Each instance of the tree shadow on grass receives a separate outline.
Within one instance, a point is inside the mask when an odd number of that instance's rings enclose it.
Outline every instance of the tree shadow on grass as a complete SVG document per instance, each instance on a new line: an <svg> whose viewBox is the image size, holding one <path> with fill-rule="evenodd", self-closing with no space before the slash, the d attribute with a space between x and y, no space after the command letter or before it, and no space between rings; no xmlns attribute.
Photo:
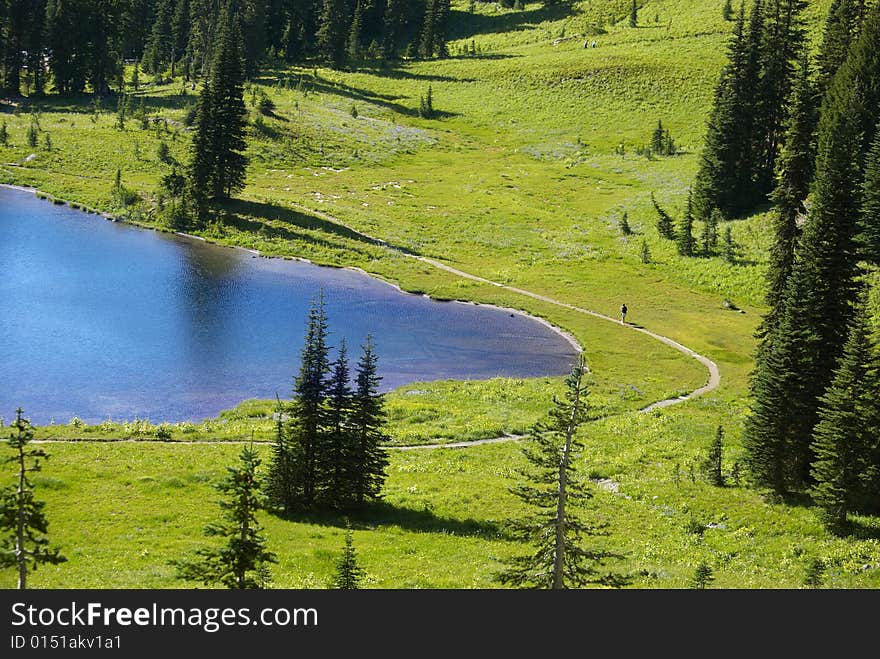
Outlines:
<svg viewBox="0 0 880 659"><path fill-rule="evenodd" d="M348 522L353 528L371 529L377 526L394 526L403 530L422 533L437 533L465 537L474 537L491 540L510 540L514 539L502 526L492 521L470 519L457 519L439 516L426 508L419 510L395 505L382 501L367 504L362 508L346 513L334 511L320 511L293 515L283 518L292 521L341 528L345 528Z"/></svg>
<svg viewBox="0 0 880 659"><path fill-rule="evenodd" d="M227 223L257 234L262 228L283 238L301 239L316 242L313 237L293 231L289 227L296 227L317 231L367 245L387 247L409 254L416 255L417 253L402 247L372 238L347 227L308 213L274 204L246 200L232 199L219 204L218 208L233 215L224 219ZM267 226L248 218L248 216L273 221L282 225L275 224ZM326 245L351 251L351 246L332 243L327 240Z"/></svg>
<svg viewBox="0 0 880 659"><path fill-rule="evenodd" d="M448 37L449 41L460 39L466 39L477 35L532 30L537 29L539 23L557 20L580 13L572 3L556 3L547 5L542 5L533 9L491 15L455 10L450 11L450 27Z"/></svg>

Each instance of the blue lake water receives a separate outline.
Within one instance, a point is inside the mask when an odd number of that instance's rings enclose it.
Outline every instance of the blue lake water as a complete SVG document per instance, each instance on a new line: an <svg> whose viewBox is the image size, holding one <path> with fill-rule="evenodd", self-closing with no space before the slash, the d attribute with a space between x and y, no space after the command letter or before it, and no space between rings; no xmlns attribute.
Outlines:
<svg viewBox="0 0 880 659"><path fill-rule="evenodd" d="M566 373L576 357L572 345L539 321L491 307L436 301L407 293L358 272L286 260L254 257L250 252L207 244L201 241L132 227L41 200L27 192L0 187L0 416L9 421L19 405L34 423L65 422L75 415L90 422L106 419L202 420L247 398L289 397L301 350L308 308L322 289L330 328L330 344L335 346L345 337L354 364L365 336L373 334L385 390L418 380L540 376Z"/></svg>

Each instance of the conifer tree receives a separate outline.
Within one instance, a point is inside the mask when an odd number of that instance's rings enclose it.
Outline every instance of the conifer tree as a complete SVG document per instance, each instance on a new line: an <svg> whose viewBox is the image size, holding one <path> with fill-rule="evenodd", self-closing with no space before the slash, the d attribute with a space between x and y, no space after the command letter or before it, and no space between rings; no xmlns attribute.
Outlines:
<svg viewBox="0 0 880 659"><path fill-rule="evenodd" d="M875 134L874 140L866 157L864 179L862 185L862 203L859 218L859 245L862 257L876 265L880 265L880 125L878 125Z"/></svg>
<svg viewBox="0 0 880 659"><path fill-rule="evenodd" d="M701 561L696 568L691 584L691 589L705 589L709 587L714 578L712 570L710 566L705 561Z"/></svg>
<svg viewBox="0 0 880 659"><path fill-rule="evenodd" d="M386 470L388 463L387 453L383 445L389 438L384 430L385 416L383 396L377 392L381 379L378 373L378 360L373 348L372 339L368 335L356 368L355 388L350 419L351 431L354 437L355 458L354 463L353 485L354 501L357 505L379 497L386 478Z"/></svg>
<svg viewBox="0 0 880 659"><path fill-rule="evenodd" d="M647 264L651 262L651 257L649 248L647 243L645 239L643 239L641 244L640 257L642 263Z"/></svg>
<svg viewBox="0 0 880 659"><path fill-rule="evenodd" d="M732 0L725 0L722 11L722 16L725 21L729 21L733 19L734 11L732 5Z"/></svg>
<svg viewBox="0 0 880 659"><path fill-rule="evenodd" d="M829 530L835 533L842 533L846 530L847 514L860 509L872 496L865 486L871 483L871 476L880 465L872 464L876 449L880 439L880 428L873 424L878 420L874 413L880 385L880 380L872 369L876 347L871 342L867 314L867 305L863 299L853 320L840 362L830 386L820 400L819 420L813 434L813 451L816 457L812 465L812 475L815 481L812 491L813 499L821 509L824 523Z"/></svg>
<svg viewBox="0 0 880 659"><path fill-rule="evenodd" d="M711 445L708 455L704 464L704 468L707 478L711 484L718 487L722 487L726 484L722 469L723 443L723 428L718 426L715 437Z"/></svg>
<svg viewBox="0 0 880 659"><path fill-rule="evenodd" d="M16 482L0 492L0 568L15 567L17 572L17 589L26 589L29 568L34 571L42 564L59 564L67 560L57 548L50 548L48 540L48 521L44 512L45 503L36 499L34 484L27 475L40 471L42 467L41 461L47 460L49 456L43 449L30 447L34 432L29 420L22 416L23 412L19 407L6 444L14 453L4 458L3 464L15 464Z"/></svg>
<svg viewBox="0 0 880 659"><path fill-rule="evenodd" d="M679 254L683 256L693 256L695 251L695 240L693 234L693 224L694 222L692 200L692 192L689 190L687 199L686 210L678 227L675 238Z"/></svg>
<svg viewBox="0 0 880 659"><path fill-rule="evenodd" d="M200 582L209 586L218 584L230 589L260 589L265 587L267 564L277 562L276 555L268 550L256 514L264 505L264 500L260 492L260 482L256 471L261 463L253 446L245 445L240 452L238 467L227 467L227 477L217 485L217 489L229 497L219 502L223 514L221 522L208 525L204 530L205 536L220 538L225 544L198 549L192 559L170 561L178 570L177 578Z"/></svg>
<svg viewBox="0 0 880 659"><path fill-rule="evenodd" d="M305 509L311 508L316 502L320 487L319 469L325 462L323 453L327 424L327 412L324 404L327 392L326 376L330 372L329 349L327 342L327 321L324 308L323 293L310 308L304 347L302 348L300 369L294 383L294 396L290 406L291 419L287 429L291 444L290 449L296 476L295 486L300 504Z"/></svg>
<svg viewBox="0 0 880 659"><path fill-rule="evenodd" d="M347 39L349 35L349 29L346 0L323 0L323 6L319 22L320 26L316 34L317 47L321 57L333 67L339 69L345 64L346 56Z"/></svg>
<svg viewBox="0 0 880 659"><path fill-rule="evenodd" d="M511 490L534 511L533 516L512 522L516 534L533 545L533 553L507 560L509 567L497 576L502 583L523 587L562 589L580 587L590 583L608 583L610 578L599 573L597 569L610 554L601 550L582 548L582 535L595 535L599 530L582 522L577 515L578 508L592 496L578 477L576 461L582 446L576 437L579 426L589 418L588 391L584 377L586 368L582 357L566 379L565 399L556 399L547 421L536 426L523 453L531 467L520 472L526 481Z"/></svg>
<svg viewBox="0 0 880 659"><path fill-rule="evenodd" d="M629 17L629 27L633 28L637 27L638 23L638 7L637 0L632 0L632 2Z"/></svg>
<svg viewBox="0 0 880 659"><path fill-rule="evenodd" d="M197 105L189 173L189 180L199 221L203 222L206 218L210 200L227 198L244 186L247 161L244 151L246 146L244 139L247 113L243 99L244 76L239 45L238 20L224 9L220 16L217 37L208 79L202 90Z"/></svg>
<svg viewBox="0 0 880 659"><path fill-rule="evenodd" d="M658 216L657 225L658 232L660 236L674 241L676 237L673 220L665 210L659 206L652 191L651 196L651 201Z"/></svg>
<svg viewBox="0 0 880 659"><path fill-rule="evenodd" d="M360 58L362 47L361 42L364 18L364 13L362 0L355 0L355 9L349 33L348 44L348 57L353 60Z"/></svg>
<svg viewBox="0 0 880 659"><path fill-rule="evenodd" d="M736 264L736 245L732 237L732 231L729 225L725 227L724 236L724 250L723 254L725 261L731 264Z"/></svg>
<svg viewBox="0 0 880 659"><path fill-rule="evenodd" d="M337 563L335 573L331 583L331 588L346 590L351 590L360 589L365 573L363 569L358 565L356 553L353 544L352 530L349 523L347 524L345 536L345 543L342 555Z"/></svg>
<svg viewBox="0 0 880 659"><path fill-rule="evenodd" d="M632 230L628 222L628 216L627 212L624 212L620 222L620 228L623 235L632 235Z"/></svg>
<svg viewBox="0 0 880 659"><path fill-rule="evenodd" d="M347 507L354 500L353 475L357 470L355 449L353 445L353 436L349 420L353 403L353 393L349 385L349 366L345 339L342 339L327 385L326 422L327 426L326 435L322 441L323 447L320 453L321 464L316 467L320 483L319 496L322 502L329 507L340 509Z"/></svg>
<svg viewBox="0 0 880 659"><path fill-rule="evenodd" d="M664 153L666 138L666 131L662 124L662 120L658 120L658 124L653 133L650 144L650 148L653 153L660 154Z"/></svg>
<svg viewBox="0 0 880 659"><path fill-rule="evenodd" d="M880 5L875 5L866 19L862 32L847 60L838 72L825 97L818 129L818 146L811 205L798 246L785 297L783 316L772 339L771 362L766 365L759 363L754 375L755 413L754 421L747 421L744 441L751 451L761 451L758 445L768 441L782 451L789 486L796 488L810 483L810 465L813 459L811 437L818 418L819 399L828 387L845 339L841 329L848 326L855 298L858 255L855 240L855 221L860 209L861 163L864 157L863 146L872 135L877 120L871 115L880 112L880 89L875 85L880 76L880 52L874 46L880 38ZM762 424L768 424L780 436L770 438Z"/></svg>
<svg viewBox="0 0 880 659"><path fill-rule="evenodd" d="M277 404L276 408L275 433L272 458L265 483L265 490L268 506L279 511L286 516L294 512L298 506L297 479L292 450L285 428L285 408L276 394Z"/></svg>
<svg viewBox="0 0 880 659"><path fill-rule="evenodd" d="M8 132L7 125L5 121L0 124L0 145L4 146L8 146Z"/></svg>
<svg viewBox="0 0 880 659"><path fill-rule="evenodd" d="M824 30L823 39L817 60L818 64L817 89L821 97L827 90L835 74L845 61L853 40L857 35L860 24L857 0L833 0L829 9Z"/></svg>
<svg viewBox="0 0 880 659"><path fill-rule="evenodd" d="M820 558L813 558L808 563L804 580L804 586L808 588L820 588L824 582L825 564Z"/></svg>
<svg viewBox="0 0 880 659"><path fill-rule="evenodd" d="M768 282L766 300L769 310L763 319L759 337L777 324L781 314L786 286L793 267L795 249L800 233L798 221L806 212L804 204L812 180L815 155L814 145L816 117L814 88L810 81L809 60L805 51L801 61L791 101L785 143L779 159L779 169L776 188L773 194L776 210L773 217L774 237L767 276Z"/></svg>

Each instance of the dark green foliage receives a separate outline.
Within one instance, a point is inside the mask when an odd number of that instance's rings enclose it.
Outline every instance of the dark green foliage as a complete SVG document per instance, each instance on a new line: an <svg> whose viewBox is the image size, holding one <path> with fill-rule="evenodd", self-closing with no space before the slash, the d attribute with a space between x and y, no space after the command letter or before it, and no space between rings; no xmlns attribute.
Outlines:
<svg viewBox="0 0 880 659"><path fill-rule="evenodd" d="M876 461L877 448L880 443L880 404L877 399L880 391L880 358L871 340L867 304L863 302L859 306L851 327L841 360L828 389L820 399L819 420L815 428L812 448L815 455L811 473L815 481L812 491L813 499L821 509L824 523L829 530L835 533L845 533L848 512L862 510L880 501L880 492L873 491L880 466Z"/></svg>
<svg viewBox="0 0 880 659"><path fill-rule="evenodd" d="M629 17L629 26L633 28L637 27L638 23L638 5L637 0L632 0L632 2Z"/></svg>
<svg viewBox="0 0 880 659"><path fill-rule="evenodd" d="M384 432L383 398L378 392L377 360L369 336L356 369L354 390L350 388L347 350L343 342L331 367L327 342L327 323L321 298L310 310L306 340L301 355L300 371L295 381L294 398L286 409L279 404L274 453L267 484L267 492L272 507L286 514L320 507L341 510L357 507L379 497L386 477L387 456L382 444L389 439Z"/></svg>
<svg viewBox="0 0 880 659"><path fill-rule="evenodd" d="M718 208L728 217L738 216L764 201L773 188L777 157L784 130L786 107L794 74L792 63L800 57L804 39L800 16L804 3L800 0L756 0L752 7L747 26L742 6L729 48L728 63L719 77L698 172L694 184L694 203L696 216L705 220L713 208Z"/></svg>
<svg viewBox="0 0 880 659"><path fill-rule="evenodd" d="M851 44L858 33L861 23L861 18L858 5L863 4L857 0L833 0L827 16L822 43L817 60L818 71L817 86L820 96L826 92L837 71L845 61Z"/></svg>
<svg viewBox="0 0 880 659"><path fill-rule="evenodd" d="M723 429L720 425L717 429L715 437L710 447L706 460L704 461L703 468L707 480L713 485L718 487L722 487L726 485L725 478L722 469L723 443Z"/></svg>
<svg viewBox="0 0 880 659"><path fill-rule="evenodd" d="M28 569L35 571L42 564L58 564L66 561L57 548L50 548L47 540L48 524L44 511L44 502L35 499L34 485L27 475L42 470L41 461L50 458L41 448L30 448L29 444L33 438L34 432L29 420L22 416L23 412L20 407L16 412L16 421L10 426L11 431L6 444L14 453L3 458L4 465L14 465L16 482L0 491L0 568L15 567L18 575L17 588L26 589Z"/></svg>
<svg viewBox="0 0 880 659"><path fill-rule="evenodd" d="M671 156L677 154L677 148L674 140L668 130L663 127L662 120L658 120L658 124L653 133L651 139L647 153L649 156L656 155Z"/></svg>
<svg viewBox="0 0 880 659"><path fill-rule="evenodd" d="M700 244L702 252L704 256L711 256L717 245L717 234L719 223L724 220L720 212L717 208L712 210L707 219L704 221L700 239Z"/></svg>
<svg viewBox="0 0 880 659"><path fill-rule="evenodd" d="M737 247L732 237L732 231L730 226L726 226L724 233L724 247L723 254L724 260L731 264L735 264L736 262Z"/></svg>
<svg viewBox="0 0 880 659"><path fill-rule="evenodd" d="M615 577L599 574L598 567L611 555L600 549L583 549L582 536L599 534L599 527L590 526L581 521L578 516L585 502L592 496L578 476L576 462L583 447L576 437L580 425L589 419L588 390L584 377L586 369L582 358L566 379L566 391L564 399L556 399L547 421L535 427L523 452L531 467L520 471L523 482L510 490L534 512L531 516L511 522L511 527L516 535L533 546L533 553L507 560L509 567L497 575L500 582L520 587L557 589L580 587L590 583L614 584Z"/></svg>
<svg viewBox="0 0 880 659"><path fill-rule="evenodd" d="M227 467L227 477L217 485L217 489L229 497L219 502L223 515L221 522L208 525L204 531L206 536L221 539L225 544L198 549L193 559L170 561L178 569L178 578L200 582L208 586L221 585L230 589L261 589L266 587L268 563L277 563L275 555L266 548L266 542L255 514L264 507L264 501L260 493L260 482L257 472L260 462L254 447L246 445L241 450L238 467Z"/></svg>
<svg viewBox="0 0 880 659"><path fill-rule="evenodd" d="M136 61L131 75L130 84L135 92L139 91L140 81L139 73L140 67L140 63Z"/></svg>
<svg viewBox="0 0 880 659"><path fill-rule="evenodd" d="M0 125L0 145L7 146L9 142L8 139L8 132L7 125L4 120Z"/></svg>
<svg viewBox="0 0 880 659"><path fill-rule="evenodd" d="M872 145L866 157L864 179L862 185L862 204L859 219L859 245L862 257L876 265L880 265L880 125L878 125Z"/></svg>
<svg viewBox="0 0 880 659"><path fill-rule="evenodd" d="M271 116L275 110L276 106L274 102L264 90L260 89L259 91L257 103L257 108L260 113L264 115Z"/></svg>
<svg viewBox="0 0 880 659"><path fill-rule="evenodd" d="M223 11L219 23L217 40L209 77L199 97L194 125L195 129L189 173L189 179L199 221L205 222L209 203L213 199L226 199L244 186L247 165L245 135L247 113L243 99L243 85L244 79L237 17Z"/></svg>
<svg viewBox="0 0 880 659"><path fill-rule="evenodd" d="M647 264L651 262L651 257L649 248L645 239L642 240L640 253L641 263Z"/></svg>
<svg viewBox="0 0 880 659"><path fill-rule="evenodd" d="M417 48L418 56L423 59L428 59L434 57L448 57L448 52L446 42L446 32L448 19L450 11L450 0L427 0L422 27Z"/></svg>
<svg viewBox="0 0 880 659"><path fill-rule="evenodd" d="M385 415L383 404L383 396L377 392L381 379L378 373L378 358L374 351L371 337L368 336L356 368L355 389L349 422L354 438L354 468L352 486L355 504L361 505L366 501L379 498L386 478L386 470L388 463L387 451L382 446L390 439L384 431Z"/></svg>
<svg viewBox="0 0 880 659"><path fill-rule="evenodd" d="M786 288L782 315L757 366L751 387L754 395L753 417L747 420L744 442L752 455L750 467L757 470L757 479L781 493L785 487L798 488L811 484L810 467L814 457L811 440L818 418L819 400L829 386L846 338L841 329L849 325L855 299L858 256L855 221L860 212L862 175L860 164L880 111L880 90L875 83L880 77L880 52L874 47L880 37L880 5L875 5L865 20L862 32L847 60L836 75L824 99L819 126L818 145L811 206L805 223Z"/></svg>
<svg viewBox="0 0 880 659"><path fill-rule="evenodd" d="M350 590L360 589L366 572L358 565L356 553L353 544L352 532L350 526L347 526L345 536L345 543L343 552L337 563L335 573L330 585L330 587L335 589Z"/></svg>
<svg viewBox="0 0 880 659"><path fill-rule="evenodd" d="M820 588L824 582L826 567L824 561L819 558L813 558L808 564L807 566L803 583L806 588Z"/></svg>
<svg viewBox="0 0 880 659"><path fill-rule="evenodd" d="M170 151L167 143L163 141L160 141L157 147L157 157L160 162L167 164L171 164L173 160L170 154Z"/></svg>
<svg viewBox="0 0 880 659"><path fill-rule="evenodd" d="M691 589L707 589L714 580L713 572L710 566L705 561L701 561L698 565L695 570L691 583Z"/></svg>
<svg viewBox="0 0 880 659"><path fill-rule="evenodd" d="M632 230L628 222L628 213L624 212L620 222L620 229L623 235L632 235Z"/></svg>
<svg viewBox="0 0 880 659"><path fill-rule="evenodd" d="M433 105L433 97L432 86L429 85L426 95L420 98L419 115L420 117L429 119L434 117L435 113Z"/></svg>
<svg viewBox="0 0 880 659"><path fill-rule="evenodd" d="M686 210L677 228L675 238L678 251L680 255L689 257L694 255L695 251L696 242L693 235L693 227L694 219L693 215L692 196L690 190L688 193Z"/></svg>
<svg viewBox="0 0 880 659"><path fill-rule="evenodd" d="M722 16L725 21L729 21L733 19L734 13L732 5L732 0L725 0L722 11Z"/></svg>
<svg viewBox="0 0 880 659"><path fill-rule="evenodd" d="M322 58L335 68L340 68L345 64L347 52L347 38L349 34L349 22L347 12L347 4L345 0L323 0L323 7L320 19L320 27L316 34L316 38L318 51Z"/></svg>
<svg viewBox="0 0 880 659"><path fill-rule="evenodd" d="M657 223L657 228L660 236L670 240L676 240L676 235L673 220L665 210L659 206L652 191L651 196L651 202L658 216Z"/></svg>

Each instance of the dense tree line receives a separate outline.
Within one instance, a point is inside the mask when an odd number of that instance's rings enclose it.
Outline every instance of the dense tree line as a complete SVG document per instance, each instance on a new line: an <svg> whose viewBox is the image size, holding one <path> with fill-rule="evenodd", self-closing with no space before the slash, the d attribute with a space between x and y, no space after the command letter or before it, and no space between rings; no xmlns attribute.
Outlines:
<svg viewBox="0 0 880 659"><path fill-rule="evenodd" d="M877 413L880 392L878 346L864 323L868 310L864 301L865 271L879 264L880 134L880 3L863 11L863 5L842 0L832 6L815 85L828 87L822 95L812 92L807 61L801 64L791 97L785 142L779 158L777 182L773 197L777 205L767 301L770 307L759 330L760 343L751 386L754 404L744 432L751 471L756 482L781 494L808 489L825 511L830 527L842 529L848 512L880 509L880 430ZM857 15L858 30L839 28L840 15Z"/></svg>
<svg viewBox="0 0 880 659"><path fill-rule="evenodd" d="M238 16L243 63L248 77L254 75L261 62L279 60L294 62L315 57L339 68L351 60L392 60L402 56L426 58L447 56L446 37L450 0L230 0L223 2L209 0L0 0L0 81L7 93L41 93L50 88L62 93L80 93L88 89L103 94L113 86L120 88L124 61L139 60L150 74L184 75L188 79L208 76L224 12Z"/></svg>

